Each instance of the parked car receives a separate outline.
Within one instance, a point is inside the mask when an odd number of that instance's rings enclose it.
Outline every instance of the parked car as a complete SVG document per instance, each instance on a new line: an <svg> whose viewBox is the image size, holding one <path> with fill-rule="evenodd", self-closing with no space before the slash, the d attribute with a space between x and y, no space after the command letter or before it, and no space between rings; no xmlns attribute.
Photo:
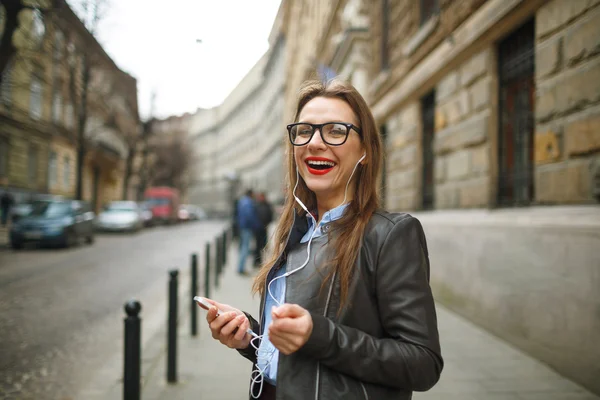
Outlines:
<svg viewBox="0 0 600 400"><path fill-rule="evenodd" d="M93 243L94 239L93 223L95 215L87 202L71 200L40 200L32 202L30 212L12 224L9 235L11 247L15 249L20 249L27 243L38 243L44 245L57 245L68 247L78 244L82 238L88 243Z"/></svg>
<svg viewBox="0 0 600 400"><path fill-rule="evenodd" d="M19 203L21 204L17 204L11 208L10 213L10 218L13 223L17 222L22 218L28 215L32 210L32 204L30 203Z"/></svg>
<svg viewBox="0 0 600 400"><path fill-rule="evenodd" d="M144 223L142 210L135 201L115 201L108 204L100 214L96 220L96 229L102 231L117 231L121 232L130 231L128 232L138 231L143 228Z"/></svg>
<svg viewBox="0 0 600 400"><path fill-rule="evenodd" d="M153 222L167 224L175 223L178 221L179 201L179 193L177 189L169 187L150 187L145 192L145 201L151 208L153 216Z"/></svg>
<svg viewBox="0 0 600 400"><path fill-rule="evenodd" d="M152 211L150 205L144 202L143 202L138 203L138 204L141 210L142 217L144 225L144 226L148 227L153 225L153 216Z"/></svg>
<svg viewBox="0 0 600 400"><path fill-rule="evenodd" d="M201 208L197 206L188 204L185 204L180 206L178 214L178 219L183 222L188 221L192 221L203 220L207 218L206 212Z"/></svg>

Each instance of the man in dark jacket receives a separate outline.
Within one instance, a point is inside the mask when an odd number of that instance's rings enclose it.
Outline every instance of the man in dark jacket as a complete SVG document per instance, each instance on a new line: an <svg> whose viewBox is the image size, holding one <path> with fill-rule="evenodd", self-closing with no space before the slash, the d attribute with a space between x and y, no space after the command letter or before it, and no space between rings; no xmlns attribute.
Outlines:
<svg viewBox="0 0 600 400"><path fill-rule="evenodd" d="M254 264L254 268L259 268L263 262L262 256L267 243L268 225L273 221L273 212L271 204L266 199L264 192L257 193L257 199L255 207L258 218L261 226L255 232L255 240L256 244Z"/></svg>
<svg viewBox="0 0 600 400"><path fill-rule="evenodd" d="M240 198L237 205L237 218L240 235L240 248L238 269L238 273L242 275L248 275L245 271L245 267L247 256L249 255L250 243L254 232L260 228L260 223L256 213L252 190L248 190L245 195Z"/></svg>

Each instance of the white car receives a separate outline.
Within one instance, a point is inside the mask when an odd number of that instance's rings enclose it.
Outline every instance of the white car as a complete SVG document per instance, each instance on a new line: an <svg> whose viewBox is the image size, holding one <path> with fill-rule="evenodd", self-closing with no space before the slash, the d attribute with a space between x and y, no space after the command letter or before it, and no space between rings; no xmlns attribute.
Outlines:
<svg viewBox="0 0 600 400"><path fill-rule="evenodd" d="M142 211L138 204L134 201L115 201L108 204L102 212L96 217L96 229L103 231L118 231L122 232L127 231L137 231L143 228L144 222Z"/></svg>

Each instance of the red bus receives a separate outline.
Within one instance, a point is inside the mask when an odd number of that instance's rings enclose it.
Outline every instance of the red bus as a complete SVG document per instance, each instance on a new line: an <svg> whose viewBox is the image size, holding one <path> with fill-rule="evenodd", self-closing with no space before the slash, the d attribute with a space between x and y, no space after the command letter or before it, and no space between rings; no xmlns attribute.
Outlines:
<svg viewBox="0 0 600 400"><path fill-rule="evenodd" d="M159 223L166 224L171 224L177 222L178 218L179 200L179 193L177 189L169 187L151 187L146 189L144 197L146 203L152 212L152 223L155 224Z"/></svg>

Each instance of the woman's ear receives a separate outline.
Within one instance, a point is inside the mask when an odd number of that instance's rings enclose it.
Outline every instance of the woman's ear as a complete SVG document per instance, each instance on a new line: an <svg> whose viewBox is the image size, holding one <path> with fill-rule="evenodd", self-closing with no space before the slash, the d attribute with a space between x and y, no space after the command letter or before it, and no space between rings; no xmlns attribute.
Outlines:
<svg viewBox="0 0 600 400"><path fill-rule="evenodd" d="M360 164L363 165L367 164L366 157L366 151L359 160Z"/></svg>

